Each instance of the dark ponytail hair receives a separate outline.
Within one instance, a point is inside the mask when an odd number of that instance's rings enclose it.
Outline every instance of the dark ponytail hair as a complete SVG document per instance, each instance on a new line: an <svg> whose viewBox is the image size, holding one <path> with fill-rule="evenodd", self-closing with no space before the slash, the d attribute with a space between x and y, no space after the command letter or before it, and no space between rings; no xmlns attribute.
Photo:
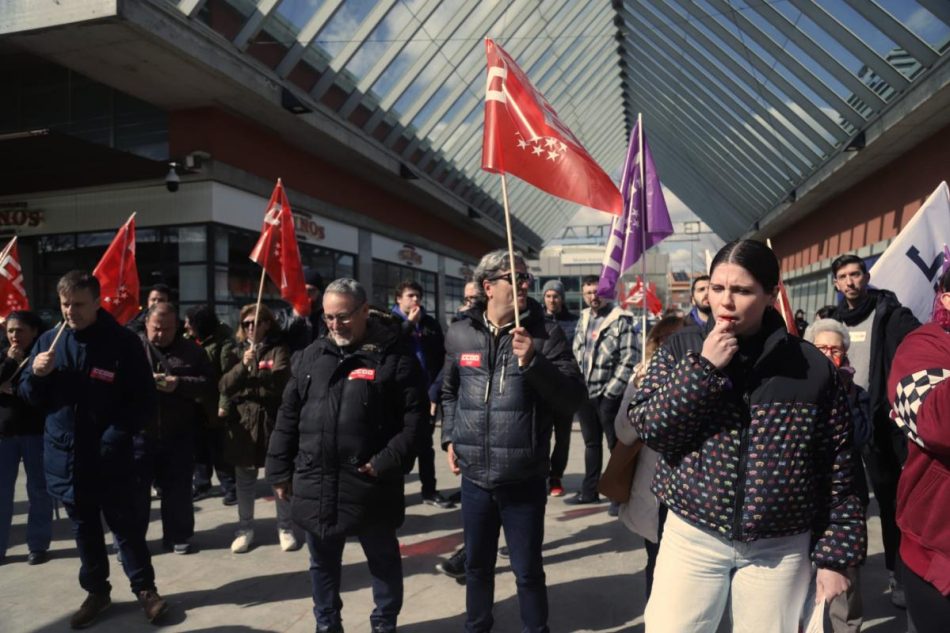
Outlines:
<svg viewBox="0 0 950 633"><path fill-rule="evenodd" d="M720 249L711 263L710 274L721 264L727 263L739 265L750 273L761 285L766 293L770 293L778 285L780 270L778 261L773 251L763 242L747 239L741 239L730 242Z"/></svg>

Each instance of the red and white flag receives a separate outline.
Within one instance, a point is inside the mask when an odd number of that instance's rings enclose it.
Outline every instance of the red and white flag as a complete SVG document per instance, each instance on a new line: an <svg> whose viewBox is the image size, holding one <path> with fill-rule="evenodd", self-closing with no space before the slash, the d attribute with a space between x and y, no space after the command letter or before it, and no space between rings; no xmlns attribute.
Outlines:
<svg viewBox="0 0 950 633"><path fill-rule="evenodd" d="M647 310L651 313L656 316L662 313L663 309L662 303L657 294L656 284L653 282L648 283L645 288L641 277L638 276L635 284L631 287L630 291L626 293L621 288L621 306L625 309L638 308L642 308L645 297Z"/></svg>
<svg viewBox="0 0 950 633"><path fill-rule="evenodd" d="M139 313L139 298L140 286L136 263L135 223L133 214L119 230L93 272L99 282L102 308L111 314L120 324L124 325Z"/></svg>
<svg viewBox="0 0 950 633"><path fill-rule="evenodd" d="M0 296L2 300L0 304L0 317L5 318L13 311L29 309L29 304L24 285L24 279L19 258L15 235L0 254Z"/></svg>
<svg viewBox="0 0 950 633"><path fill-rule="evenodd" d="M262 266L271 280L279 289L282 298L292 305L296 313L302 316L310 315L310 302L307 292L290 204L283 187L282 182L279 178L267 207L260 237L250 255L251 260Z"/></svg>
<svg viewBox="0 0 950 633"><path fill-rule="evenodd" d="M499 174L509 173L554 196L617 215L622 214L623 202L617 186L589 154L572 132L561 122L553 108L535 88L524 73L504 50L490 39L486 39L487 75L482 164L483 170Z"/></svg>

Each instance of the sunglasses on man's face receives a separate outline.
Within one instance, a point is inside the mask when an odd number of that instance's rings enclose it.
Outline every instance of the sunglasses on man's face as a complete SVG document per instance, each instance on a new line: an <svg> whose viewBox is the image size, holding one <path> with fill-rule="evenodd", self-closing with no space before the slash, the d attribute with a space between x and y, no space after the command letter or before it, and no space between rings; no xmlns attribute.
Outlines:
<svg viewBox="0 0 950 633"><path fill-rule="evenodd" d="M515 275L518 284L531 283L533 277L530 273L524 272L517 272ZM506 281L510 283L511 279L511 272L488 279L489 282Z"/></svg>
<svg viewBox="0 0 950 633"><path fill-rule="evenodd" d="M245 320L241 322L241 326L245 329L252 329L256 326L254 320ZM258 323L260 324L264 324L266 322L262 320Z"/></svg>

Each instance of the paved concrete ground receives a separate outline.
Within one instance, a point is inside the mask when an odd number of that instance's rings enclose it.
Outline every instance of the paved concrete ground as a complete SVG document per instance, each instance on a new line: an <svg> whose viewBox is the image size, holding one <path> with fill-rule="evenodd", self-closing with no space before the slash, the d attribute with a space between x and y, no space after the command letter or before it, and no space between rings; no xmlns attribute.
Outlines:
<svg viewBox="0 0 950 633"><path fill-rule="evenodd" d="M314 631L306 550L283 554L276 543L275 507L262 483L256 508L259 545L246 555L233 555L229 547L236 524L236 508L222 506L219 496L196 503L196 553L184 556L161 552L157 502L153 511L149 537L160 591L173 605L162 631L213 631L231 633L285 632L302 633ZM606 515L606 506L574 508L552 498L547 506L545 560L549 591L552 631L643 632L644 553L642 541ZM55 522L51 561L41 566L27 566L24 539L26 514L25 479L22 473L18 481L14 523L6 564L0 566L0 631L6 633L67 631L69 617L86 596L77 583L78 560L66 516ZM465 587L434 571L434 564L452 552L462 540L459 511L439 510L419 504L419 483L413 474L407 486L407 520L399 534L404 553L405 603L400 620L401 633L437 633L461 631ZM875 633L904 633L904 613L890 606L877 519L871 519L871 557L863 572L866 619L865 630ZM371 607L370 579L359 544L351 541L345 549L343 579L344 623L349 633L367 632ZM147 625L118 565L112 564L113 606L92 630L103 632L149 631L158 628ZM499 559L495 611L498 633L512 633L520 630L514 580L506 561ZM578 486L583 465L583 444L578 430L573 432L567 489ZM450 475L440 453L437 461L440 486L446 494L458 490L458 481Z"/></svg>

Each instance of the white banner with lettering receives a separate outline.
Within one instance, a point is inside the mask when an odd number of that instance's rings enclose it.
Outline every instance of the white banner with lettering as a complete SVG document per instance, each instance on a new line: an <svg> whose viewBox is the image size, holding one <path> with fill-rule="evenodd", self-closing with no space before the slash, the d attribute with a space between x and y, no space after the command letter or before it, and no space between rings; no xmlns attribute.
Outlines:
<svg viewBox="0 0 950 633"><path fill-rule="evenodd" d="M935 292L934 285L939 278L944 257L944 246L950 242L950 189L944 180L927 199L920 209L873 266L870 272L870 282L873 286L893 291L902 304L913 312L922 323L930 322Z"/></svg>

